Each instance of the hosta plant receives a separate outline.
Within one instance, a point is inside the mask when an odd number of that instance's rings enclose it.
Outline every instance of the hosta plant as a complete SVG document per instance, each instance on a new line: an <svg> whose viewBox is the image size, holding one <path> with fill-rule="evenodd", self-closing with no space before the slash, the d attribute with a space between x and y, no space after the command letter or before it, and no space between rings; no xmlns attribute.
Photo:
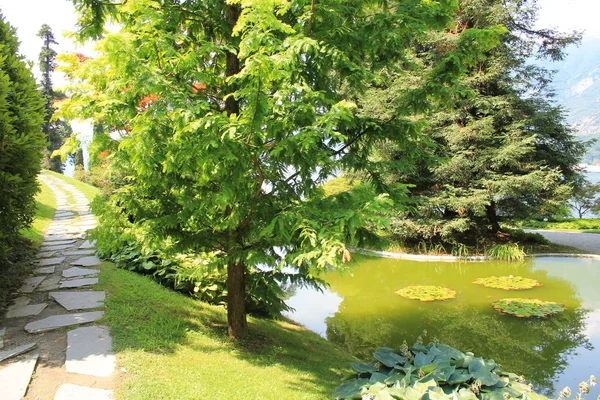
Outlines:
<svg viewBox="0 0 600 400"><path fill-rule="evenodd" d="M416 344L411 348L405 345L401 349L382 348L373 354L375 360L367 364L352 363L356 374L337 388L334 393L334 399L377 399L434 400L490 400L523 399L539 400L547 398L533 392L530 386L523 382L523 378L513 373L503 371L493 360L486 360L469 352L464 353L446 344Z"/></svg>
<svg viewBox="0 0 600 400"><path fill-rule="evenodd" d="M447 287L426 285L411 285L397 291L395 293L405 298L427 302L439 300L447 300L456 298L456 291Z"/></svg>
<svg viewBox="0 0 600 400"><path fill-rule="evenodd" d="M524 278L524 277L509 275L511 276L502 276L498 277L494 276L483 278L477 278L473 283L481 285L489 288L493 288L505 290L524 290L531 289L538 286L542 286L542 284L536 280L529 278Z"/></svg>
<svg viewBox="0 0 600 400"><path fill-rule="evenodd" d="M516 298L505 298L493 302L492 307L500 313L507 314L522 318L528 318L537 317L541 318L562 312L566 309L561 305L557 303L538 299Z"/></svg>

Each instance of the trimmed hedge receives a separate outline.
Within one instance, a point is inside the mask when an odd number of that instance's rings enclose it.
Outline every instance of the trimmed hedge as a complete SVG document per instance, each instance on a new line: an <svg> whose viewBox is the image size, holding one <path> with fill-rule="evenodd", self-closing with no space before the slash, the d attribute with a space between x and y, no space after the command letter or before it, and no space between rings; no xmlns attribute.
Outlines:
<svg viewBox="0 0 600 400"><path fill-rule="evenodd" d="M36 178L40 170L40 164L45 143L42 127L45 113L43 100L29 66L18 52L19 43L16 34L16 30L5 21L4 16L0 13L0 274L4 272L14 257L13 251L20 242L19 237L20 230L30 225L35 213L35 195L39 189Z"/></svg>

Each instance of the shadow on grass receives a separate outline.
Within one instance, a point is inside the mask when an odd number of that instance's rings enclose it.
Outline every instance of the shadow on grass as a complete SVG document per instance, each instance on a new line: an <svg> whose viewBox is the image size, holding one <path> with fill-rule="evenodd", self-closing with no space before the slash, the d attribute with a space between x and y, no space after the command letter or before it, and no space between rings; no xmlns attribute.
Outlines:
<svg viewBox="0 0 600 400"><path fill-rule="evenodd" d="M242 341L232 341L227 336L227 322L225 309L197 301L160 286L149 278L127 271L117 269L111 264L104 264L101 276L101 288L107 291L105 319L110 327L116 352L143 352L169 358L181 357L182 363L186 363L186 358L193 359L195 354L210 354L214 362L222 362L226 368L217 372L221 374L236 368L232 364L239 365L241 369L250 366L247 372L255 375L265 373L266 380L279 369L273 387L282 386L305 395L310 394L309 398L329 398L333 390L349 371L351 357L317 335L295 324L285 321L277 321L249 318L249 339ZM182 365L181 371L199 367L195 365ZM237 379L246 372L236 370ZM268 396L259 398L274 398Z"/></svg>

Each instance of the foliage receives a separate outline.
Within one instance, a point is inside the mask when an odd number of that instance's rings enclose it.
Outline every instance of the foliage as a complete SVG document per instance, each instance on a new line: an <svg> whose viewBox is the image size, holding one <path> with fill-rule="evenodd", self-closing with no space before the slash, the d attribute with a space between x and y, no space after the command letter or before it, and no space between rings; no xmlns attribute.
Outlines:
<svg viewBox="0 0 600 400"><path fill-rule="evenodd" d="M413 114L453 94L453 84L470 63L483 58L485 51L497 44L502 28L469 30L456 37L456 45L444 52L421 85L405 93L414 100L411 108L403 109L407 102L398 102L399 113L393 118L370 115L359 95L368 88L377 86L379 78L390 69L398 70L406 55L409 41L429 29L441 28L455 11L453 1L417 1L380 4L365 0L335 1L320 6L306 0L165 2L154 0L132 0L117 4L76 0L82 36L100 36L103 24L112 19L121 25L121 32L107 35L99 44L99 57L85 60L75 55L63 56L64 70L76 84L69 89L70 100L61 104L61 114L90 118L123 136L106 169L123 179L110 184L109 215L126 215L127 236L150 255L156 248L168 254L216 254L209 260L215 269L227 269L230 334L237 339L247 335L244 314L244 274L263 263L279 270L288 265L296 269L299 278L311 279L327 268L339 266L350 260L349 246L362 246L385 221L381 217L395 196L377 188L368 200L352 192L326 197L318 186L341 168L364 171L370 169L372 148L381 141L404 142L408 136L417 136L422 124L414 121ZM101 224L112 224L107 215L99 215Z"/></svg>
<svg viewBox="0 0 600 400"><path fill-rule="evenodd" d="M513 315L520 318L528 318L537 317L542 318L551 315L563 312L564 311L564 307L557 303L549 301L545 301L537 299L513 298L498 299L492 303L492 307L497 311L504 314Z"/></svg>
<svg viewBox="0 0 600 400"><path fill-rule="evenodd" d="M523 383L523 378L513 373L503 371L493 360L485 360L469 352L464 353L443 343L424 345L416 343L410 350L405 344L398 350L385 347L372 354L376 360L368 364L353 363L352 366L357 373L355 377L339 386L334 393L335 399L381 398L458 400L525 399L546 399L546 397L534 393L529 385Z"/></svg>
<svg viewBox="0 0 600 400"><path fill-rule="evenodd" d="M456 298L456 291L452 289L440 286L422 285L412 285L394 292L398 295L405 298L427 302L439 300L447 300Z"/></svg>
<svg viewBox="0 0 600 400"><path fill-rule="evenodd" d="M488 57L470 66L468 74L456 84L462 89L448 108L428 113L427 136L408 145L384 143L375 156L384 160L381 178L388 182L412 184L411 197L417 204L412 211L399 214L392 224L392 233L406 242L417 242L423 239L451 244L458 242L473 246L481 241L492 240L499 234L503 218L555 215L564 212L564 206L571 190L569 184L581 180L577 165L587 146L576 141L565 121L564 111L552 104L552 93L547 86L552 74L529 63L535 55L555 59L563 57L563 47L578 40L578 34L564 35L552 31L536 29L536 0L493 0L484 4L479 0L463 0L452 27L445 32L433 32L415 45L418 50L414 62L424 66L435 65L438 49L453 45L454 35L466 28L487 28L500 24L508 28L501 44L489 52ZM385 96L373 98L375 113L388 112ZM414 147L412 168L397 166L406 157L407 147ZM404 78L396 83L395 90L400 90L411 82ZM418 72L410 79L419 80Z"/></svg>
<svg viewBox="0 0 600 400"><path fill-rule="evenodd" d="M582 219L585 214L591 211L595 213L600 212L600 183L596 184L593 184L586 182L574 188L571 198L569 202L572 208L576 210L580 219Z"/></svg>
<svg viewBox="0 0 600 400"><path fill-rule="evenodd" d="M22 246L18 236L21 230L30 226L36 211L35 196L39 189L36 177L40 170L40 165L44 143L41 128L43 120L43 101L31 72L24 59L19 53L16 32L0 15L0 189L0 274L8 268L12 258L11 252Z"/></svg>
<svg viewBox="0 0 600 400"><path fill-rule="evenodd" d="M494 276L483 278L477 278L473 283L481 285L489 288L493 288L505 290L524 290L531 289L535 287L542 286L538 281L534 279L517 276L509 275L511 276L502 276L498 277Z"/></svg>
<svg viewBox="0 0 600 400"><path fill-rule="evenodd" d="M44 97L46 113L43 128L47 143L47 151L44 157L44 168L57 172L62 172L62 161L52 153L61 147L65 138L71 134L71 129L68 123L61 119L53 119L54 111L54 102L64 99L64 95L54 90L52 82L52 74L56 66L56 58L57 54L51 45L57 45L55 38L50 26L44 23L37 34L43 41L43 45L39 55L39 67L42 74L41 90Z"/></svg>
<svg viewBox="0 0 600 400"><path fill-rule="evenodd" d="M522 261L525 257L525 253L522 247L517 243L510 243L508 244L503 244L495 246L487 250L486 253L489 257L501 260L516 261Z"/></svg>

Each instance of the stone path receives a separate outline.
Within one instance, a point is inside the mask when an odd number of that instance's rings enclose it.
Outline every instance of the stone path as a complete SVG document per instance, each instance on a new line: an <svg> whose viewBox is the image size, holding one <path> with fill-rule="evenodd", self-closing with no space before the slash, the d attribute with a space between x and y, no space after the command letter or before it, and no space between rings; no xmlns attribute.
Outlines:
<svg viewBox="0 0 600 400"><path fill-rule="evenodd" d="M111 351L112 341L108 327L89 325L103 316L105 292L91 289L98 281L99 270L91 268L100 264L100 260L95 256L94 242L85 240L85 232L96 225L95 217L90 213L88 200L73 186L53 177L44 175L41 178L54 192L57 200L57 210L38 254L33 275L27 279L17 293L4 318L0 319L0 400L36 399L67 400L73 399L98 400L113 399L114 383L117 377L115 356Z"/></svg>

